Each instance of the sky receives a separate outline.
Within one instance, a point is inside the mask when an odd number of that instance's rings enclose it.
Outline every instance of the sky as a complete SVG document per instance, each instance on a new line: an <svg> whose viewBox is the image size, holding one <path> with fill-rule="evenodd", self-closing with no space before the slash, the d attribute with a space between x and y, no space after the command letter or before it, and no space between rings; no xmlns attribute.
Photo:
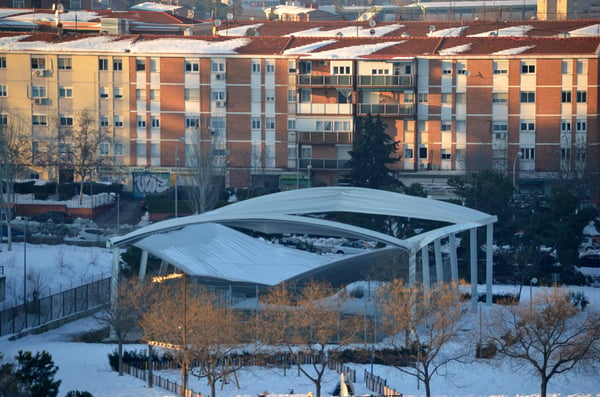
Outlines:
<svg viewBox="0 0 600 397"><path fill-rule="evenodd" d="M19 350L38 351L47 350L59 368L56 378L62 381L59 396L63 396L70 390L87 390L95 397L123 397L127 396L170 397L174 395L156 387L151 389L147 388L145 382L127 375L120 377L109 368L107 355L116 349L116 344L109 343L101 344L75 342L79 333L102 327L92 318L86 318L42 334L26 336L12 341L7 337L0 338L0 351L4 356L4 361L12 359ZM473 397L477 396L498 397L532 397L539 394L539 382L526 370L512 368L506 360L497 359L490 362L478 359L466 364L453 364L448 369L447 376L435 376L432 385L433 395L441 397ZM94 277L106 276L110 270L110 250L103 248L89 248L59 245L55 246L27 244L28 270L42 275L47 287L74 283ZM238 373L240 389L233 382L217 388L217 397L253 397L266 391L270 394L286 394L291 387L298 394L314 393L314 387L304 376L297 376L297 371L286 371L285 376L281 368L251 368ZM550 380L549 397L600 397L600 380L596 374L570 372ZM374 365L374 373L388 380L388 386L393 387L407 397L424 396L423 384L418 385L414 378L399 373L393 368ZM18 295L23 292L17 287L22 285L23 243L15 243L13 252L8 253L4 243L0 255L0 265L4 266L8 285L14 285ZM594 309L600 309L600 288L572 287L571 291L583 291ZM477 331L480 317L485 318L490 315L489 307L481 304L480 312L471 316L465 327ZM372 394L365 387L362 378L363 370L370 365L353 365L357 372L357 380L354 386L357 394ZM326 377L323 389L324 395L331 394L340 377L331 371ZM205 382L192 377L190 384L191 389L207 394L209 390ZM515 292L517 287L495 285L494 292ZM160 374L176 382L180 379L177 370ZM529 287L524 287L521 304L527 305L529 301ZM146 349L144 345L127 345L126 350ZM472 333L465 332L464 336L472 342ZM531 288L534 294L541 291L541 287ZM463 349L463 345L450 347Z"/></svg>

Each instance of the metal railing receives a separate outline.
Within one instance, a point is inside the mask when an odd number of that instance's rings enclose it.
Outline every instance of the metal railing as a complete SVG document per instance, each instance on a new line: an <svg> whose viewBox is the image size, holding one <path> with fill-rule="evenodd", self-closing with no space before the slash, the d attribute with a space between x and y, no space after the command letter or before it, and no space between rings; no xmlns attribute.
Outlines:
<svg viewBox="0 0 600 397"><path fill-rule="evenodd" d="M307 74L303 75L299 75L297 84L305 86L333 86L337 87L344 86L352 86L353 82L353 76L347 75L312 75Z"/></svg>
<svg viewBox="0 0 600 397"><path fill-rule="evenodd" d="M358 114L369 114L376 115L374 114L391 115L402 115L406 116L413 115L413 105L393 104L382 104L360 103L358 106Z"/></svg>
<svg viewBox="0 0 600 397"><path fill-rule="evenodd" d="M358 78L358 87L367 86L371 87L376 86L384 87L403 86L412 86L413 82L413 77L409 75L395 75L391 76L387 75L359 75Z"/></svg>

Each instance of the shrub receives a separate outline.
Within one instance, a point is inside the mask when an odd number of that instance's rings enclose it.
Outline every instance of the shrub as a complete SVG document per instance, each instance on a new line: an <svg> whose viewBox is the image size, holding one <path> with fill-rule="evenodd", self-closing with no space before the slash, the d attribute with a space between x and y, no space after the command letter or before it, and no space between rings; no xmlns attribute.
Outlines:
<svg viewBox="0 0 600 397"><path fill-rule="evenodd" d="M571 303L582 311L584 311L587 306L589 305L589 301L582 290L577 292L571 292L570 296L571 300Z"/></svg>
<svg viewBox="0 0 600 397"><path fill-rule="evenodd" d="M65 397L93 397L93 396L90 392L84 391L80 391L72 390L67 393Z"/></svg>
<svg viewBox="0 0 600 397"><path fill-rule="evenodd" d="M497 350L497 348L495 344L490 341L489 341L484 345L482 345L481 342L477 342L476 354L476 358L490 359L496 356Z"/></svg>

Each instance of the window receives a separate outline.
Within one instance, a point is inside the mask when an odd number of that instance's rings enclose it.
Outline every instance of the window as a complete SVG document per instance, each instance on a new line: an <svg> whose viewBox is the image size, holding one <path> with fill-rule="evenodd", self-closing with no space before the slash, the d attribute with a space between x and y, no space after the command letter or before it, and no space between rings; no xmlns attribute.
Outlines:
<svg viewBox="0 0 600 397"><path fill-rule="evenodd" d="M137 58L139 59L136 59L136 71L144 71L146 70L146 66L145 59L141 58Z"/></svg>
<svg viewBox="0 0 600 397"><path fill-rule="evenodd" d="M404 92L404 103L413 103L414 101L414 93L412 92Z"/></svg>
<svg viewBox="0 0 600 397"><path fill-rule="evenodd" d="M420 147L419 148L419 158L422 159L427 159L428 151L427 152L427 147L422 146Z"/></svg>
<svg viewBox="0 0 600 397"><path fill-rule="evenodd" d="M441 149L441 159L444 160L450 160L451 158L451 153L449 149Z"/></svg>
<svg viewBox="0 0 600 397"><path fill-rule="evenodd" d="M300 102L303 103L307 103L311 101L312 92L311 89L307 88L302 88L300 92Z"/></svg>
<svg viewBox="0 0 600 397"><path fill-rule="evenodd" d="M5 85L0 85L0 97L7 97L7 86Z"/></svg>
<svg viewBox="0 0 600 397"><path fill-rule="evenodd" d="M587 74L587 61L583 60L578 60L576 64L576 69L577 74Z"/></svg>
<svg viewBox="0 0 600 397"><path fill-rule="evenodd" d="M266 73L274 73L275 71L275 63L274 65L273 61L266 61L265 65L266 69Z"/></svg>
<svg viewBox="0 0 600 397"><path fill-rule="evenodd" d="M99 61L99 70L102 71L108 71L109 69L109 62L107 58L100 58Z"/></svg>
<svg viewBox="0 0 600 397"><path fill-rule="evenodd" d="M73 126L73 117L71 116L60 115L59 120L59 122L60 126L65 127L69 127Z"/></svg>
<svg viewBox="0 0 600 397"><path fill-rule="evenodd" d="M115 115L114 118L114 126L117 127L123 127L123 121L120 115Z"/></svg>
<svg viewBox="0 0 600 397"><path fill-rule="evenodd" d="M333 69L333 74L338 74L349 75L351 70L350 66L334 66Z"/></svg>
<svg viewBox="0 0 600 397"><path fill-rule="evenodd" d="M451 75L452 73L452 68L447 66L442 69L442 74L445 75Z"/></svg>
<svg viewBox="0 0 600 397"><path fill-rule="evenodd" d="M288 119L287 123L288 127L288 130L295 130L296 128L296 119Z"/></svg>
<svg viewBox="0 0 600 397"><path fill-rule="evenodd" d="M58 60L58 69L61 70L71 70L72 68L72 59L68 57L59 57Z"/></svg>
<svg viewBox="0 0 600 397"><path fill-rule="evenodd" d="M570 74L572 65L572 61L570 60L563 60L561 66L561 73L564 75Z"/></svg>
<svg viewBox="0 0 600 397"><path fill-rule="evenodd" d="M199 117L186 117L185 123L185 127L188 128L198 128L200 123Z"/></svg>
<svg viewBox="0 0 600 397"><path fill-rule="evenodd" d="M587 102L587 91L577 91L576 94L576 99L577 103L583 103Z"/></svg>
<svg viewBox="0 0 600 397"><path fill-rule="evenodd" d="M251 128L254 129L260 129L261 127L261 122L260 117L252 117L251 122Z"/></svg>
<svg viewBox="0 0 600 397"><path fill-rule="evenodd" d="M296 90L288 90L288 96L287 94L288 101L289 103L293 103L296 102Z"/></svg>
<svg viewBox="0 0 600 397"><path fill-rule="evenodd" d="M534 160L535 158L535 149L533 148L521 148L520 151L521 155L521 159L526 160Z"/></svg>
<svg viewBox="0 0 600 397"><path fill-rule="evenodd" d="M121 58L113 58L113 71L122 71L123 69L123 62Z"/></svg>
<svg viewBox="0 0 600 397"><path fill-rule="evenodd" d="M260 73L261 69L261 64L253 61L251 67L252 74L253 73Z"/></svg>
<svg viewBox="0 0 600 397"><path fill-rule="evenodd" d="M333 123L330 121L316 121L316 130L319 131L332 131Z"/></svg>
<svg viewBox="0 0 600 397"><path fill-rule="evenodd" d="M492 125L492 132L495 133L500 133L507 132L508 130L508 126L506 122L493 122Z"/></svg>
<svg viewBox="0 0 600 397"><path fill-rule="evenodd" d="M587 123L588 122L579 120L577 121L576 122L576 132L587 132Z"/></svg>
<svg viewBox="0 0 600 397"><path fill-rule="evenodd" d="M428 103L428 93L419 93L418 96L418 103Z"/></svg>
<svg viewBox="0 0 600 397"><path fill-rule="evenodd" d="M565 147L561 148L561 160L564 161L570 160L571 155L570 152L570 148L563 148Z"/></svg>
<svg viewBox="0 0 600 397"><path fill-rule="evenodd" d="M273 90L265 90L265 98L266 102L272 103L275 102L275 91Z"/></svg>
<svg viewBox="0 0 600 397"><path fill-rule="evenodd" d="M300 69L300 74L310 74L312 71L312 61L300 61L299 65Z"/></svg>
<svg viewBox="0 0 600 397"><path fill-rule="evenodd" d="M13 8L25 8L25 4L24 0L13 0L12 2Z"/></svg>
<svg viewBox="0 0 600 397"><path fill-rule="evenodd" d="M32 86L32 97L35 98L46 98L47 96L46 91L46 87L44 86Z"/></svg>
<svg viewBox="0 0 600 397"><path fill-rule="evenodd" d="M38 70L44 70L46 69L46 65L45 58L41 57L32 57L31 60L31 69Z"/></svg>
<svg viewBox="0 0 600 397"><path fill-rule="evenodd" d="M100 98L103 99L108 99L109 97L109 91L108 87L100 87Z"/></svg>
<svg viewBox="0 0 600 397"><path fill-rule="evenodd" d="M295 73L296 71L296 62L292 60L291 60L289 61L288 62L288 73Z"/></svg>
<svg viewBox="0 0 600 397"><path fill-rule="evenodd" d="M223 62L212 61L211 64L211 71L214 72L225 72L225 63Z"/></svg>
<svg viewBox="0 0 600 397"><path fill-rule="evenodd" d="M146 100L146 90L144 89L136 89L136 100Z"/></svg>
<svg viewBox="0 0 600 397"><path fill-rule="evenodd" d="M0 125L4 126L8 125L8 115L6 114L0 114Z"/></svg>
<svg viewBox="0 0 600 397"><path fill-rule="evenodd" d="M274 130L275 128L275 117L265 117L265 129L270 130Z"/></svg>
<svg viewBox="0 0 600 397"><path fill-rule="evenodd" d="M564 103L571 103L572 99L572 95L571 91L562 91L561 96L561 102Z"/></svg>
<svg viewBox="0 0 600 397"><path fill-rule="evenodd" d="M442 93L441 96L441 101L443 104L447 104L452 103L452 94L450 93Z"/></svg>
<svg viewBox="0 0 600 397"><path fill-rule="evenodd" d="M199 65L198 61L190 61L186 60L185 63L185 71L188 72L199 72Z"/></svg>
<svg viewBox="0 0 600 397"><path fill-rule="evenodd" d="M561 122L561 132L570 132L571 130L571 122L569 121L564 120L562 121Z"/></svg>
<svg viewBox="0 0 600 397"><path fill-rule="evenodd" d="M312 159L312 146L307 145L303 145L302 144L301 149L300 157L304 159Z"/></svg>
<svg viewBox="0 0 600 397"><path fill-rule="evenodd" d="M150 61L150 72L159 72L160 70L160 60L156 58L151 58Z"/></svg>
<svg viewBox="0 0 600 397"><path fill-rule="evenodd" d="M43 126L47 125L47 117L46 115L34 114L32 117L32 124L35 125L39 126Z"/></svg>
<svg viewBox="0 0 600 397"><path fill-rule="evenodd" d="M200 93L199 89L193 89L187 88L185 89L184 90L184 99L188 101L199 101L200 97Z"/></svg>
<svg viewBox="0 0 600 397"><path fill-rule="evenodd" d="M109 153L109 144L105 142L101 142L99 145L99 154L102 155L108 155Z"/></svg>
<svg viewBox="0 0 600 397"><path fill-rule="evenodd" d="M493 74L507 74L508 70L508 65L507 61L494 61L493 64Z"/></svg>
<svg viewBox="0 0 600 397"><path fill-rule="evenodd" d="M156 101L160 100L160 90L156 89L150 89L150 100L152 101Z"/></svg>
<svg viewBox="0 0 600 397"><path fill-rule="evenodd" d="M520 124L520 132L524 132L526 133L531 132L535 132L535 123L532 121L521 121Z"/></svg>
<svg viewBox="0 0 600 397"><path fill-rule="evenodd" d="M492 102L495 103L507 103L508 99L508 93L493 93L492 96Z"/></svg>
<svg viewBox="0 0 600 397"><path fill-rule="evenodd" d="M122 156L124 152L124 148L122 143L115 143L114 146L114 154Z"/></svg>
<svg viewBox="0 0 600 397"><path fill-rule="evenodd" d="M452 122L450 121L442 121L441 127L441 131L451 131L452 129Z"/></svg>
<svg viewBox="0 0 600 397"><path fill-rule="evenodd" d="M350 122L348 121L335 121L334 124L334 131L350 131Z"/></svg>
<svg viewBox="0 0 600 397"><path fill-rule="evenodd" d="M123 97L123 92L121 87L114 87L114 95L115 99L122 99Z"/></svg>
<svg viewBox="0 0 600 397"><path fill-rule="evenodd" d="M531 74L535 73L535 64L534 64L530 62L524 61L521 64L521 73L524 74Z"/></svg>
<svg viewBox="0 0 600 397"><path fill-rule="evenodd" d="M101 115L100 118L100 127L107 127L109 126L109 122L108 117L107 115Z"/></svg>
<svg viewBox="0 0 600 397"><path fill-rule="evenodd" d="M210 121L211 123L211 133L217 133L220 131L224 131L226 128L226 121L225 117L212 117Z"/></svg>
<svg viewBox="0 0 600 397"><path fill-rule="evenodd" d="M225 101L226 99L226 94L224 90L212 90L211 93L211 99L214 101Z"/></svg>
<svg viewBox="0 0 600 397"><path fill-rule="evenodd" d="M458 104L466 104L466 93L456 93L455 96L455 102Z"/></svg>
<svg viewBox="0 0 600 397"><path fill-rule="evenodd" d="M70 0L69 9L72 10L81 10L82 8L81 0Z"/></svg>
<svg viewBox="0 0 600 397"><path fill-rule="evenodd" d="M137 116L137 126L138 128L142 128L146 127L146 121L144 116Z"/></svg>
<svg viewBox="0 0 600 397"><path fill-rule="evenodd" d="M58 150L59 153L62 154L72 153L72 143L59 143Z"/></svg>
<svg viewBox="0 0 600 397"><path fill-rule="evenodd" d="M72 98L73 96L73 89L70 87L59 87L59 97L62 98Z"/></svg>
<svg viewBox="0 0 600 397"><path fill-rule="evenodd" d="M523 92L523 90L520 94L520 97L521 103L535 103L535 92Z"/></svg>
<svg viewBox="0 0 600 397"><path fill-rule="evenodd" d="M405 147L404 152L404 158L407 159L412 159L413 157L413 149L411 148Z"/></svg>
<svg viewBox="0 0 600 397"><path fill-rule="evenodd" d="M469 74L467 69L459 69L458 71L457 69L457 74L460 75L466 75L468 76Z"/></svg>
<svg viewBox="0 0 600 397"><path fill-rule="evenodd" d="M160 126L160 118L157 116L151 116L151 127L154 128L159 128Z"/></svg>

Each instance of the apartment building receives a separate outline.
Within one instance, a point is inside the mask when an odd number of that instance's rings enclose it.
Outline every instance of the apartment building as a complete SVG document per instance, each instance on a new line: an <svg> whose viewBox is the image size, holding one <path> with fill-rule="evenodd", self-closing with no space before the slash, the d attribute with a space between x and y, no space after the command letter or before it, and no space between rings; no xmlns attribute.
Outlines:
<svg viewBox="0 0 600 397"><path fill-rule="evenodd" d="M262 26L250 25L229 29L216 36L62 35L47 33L0 33L0 122L5 123L12 117L30 120L33 155L49 150L61 129L72 128L78 114L86 111L112 140L100 146L100 154L109 158L113 166L98 170L97 179L123 181L133 190L136 175L154 175L174 184L174 175L189 174L200 152L225 175L228 187L276 186L286 188L309 184L339 184L356 134L356 119L369 114L382 115L388 134L400 142L401 159L396 165L397 177L405 182L444 181L447 177L491 168L511 176L522 187L543 188L543 182L567 175L598 179L600 164L598 124L598 36L581 33L598 27L598 22L585 21L563 25L551 22L505 26L451 26L446 29L461 34L443 34L441 29L419 36L423 24L346 25L339 23L319 28L301 24L312 33L242 36L235 32L261 30ZM32 172L42 178L56 178L58 170L47 167L33 167ZM265 32L277 27L264 25ZM289 32L291 26L279 23Z"/></svg>

